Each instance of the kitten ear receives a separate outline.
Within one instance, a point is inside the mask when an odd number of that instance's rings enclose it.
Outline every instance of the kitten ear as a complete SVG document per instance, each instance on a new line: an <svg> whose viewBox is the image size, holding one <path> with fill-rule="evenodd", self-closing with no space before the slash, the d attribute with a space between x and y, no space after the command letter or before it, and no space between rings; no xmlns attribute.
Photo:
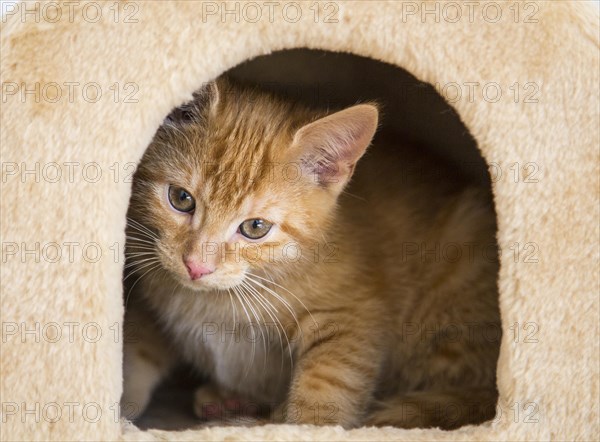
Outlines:
<svg viewBox="0 0 600 442"><path fill-rule="evenodd" d="M163 124L171 124L169 125L177 124L186 123L190 122L194 120L194 111L192 102L188 102L172 110L167 116L164 120Z"/></svg>
<svg viewBox="0 0 600 442"><path fill-rule="evenodd" d="M304 172L314 176L318 184L337 192L341 191L343 187L352 175L355 165L371 142L378 125L378 110L376 106L371 104L360 104L332 114L315 121L304 126L297 131L292 142L292 149L296 158L300 158L301 166Z"/></svg>
<svg viewBox="0 0 600 442"><path fill-rule="evenodd" d="M217 79L204 84L202 88L198 91L194 93L194 100L198 103L199 107L209 106L211 112L214 112L217 108L219 104L221 94L223 90L227 90L228 85L225 79L221 78Z"/></svg>
<svg viewBox="0 0 600 442"><path fill-rule="evenodd" d="M164 119L164 124L183 124L197 121L199 119L203 109L209 105L211 113L215 111L219 103L220 93L219 89L227 86L223 83L217 84L222 81L218 79L204 84L200 89L193 93L192 100L172 110L170 114Z"/></svg>

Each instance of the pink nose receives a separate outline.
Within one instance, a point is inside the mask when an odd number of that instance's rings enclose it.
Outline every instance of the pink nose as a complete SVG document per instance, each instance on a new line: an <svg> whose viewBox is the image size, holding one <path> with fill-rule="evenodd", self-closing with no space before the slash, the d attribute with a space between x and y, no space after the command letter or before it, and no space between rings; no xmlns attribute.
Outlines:
<svg viewBox="0 0 600 442"><path fill-rule="evenodd" d="M184 260L188 273L191 279L195 280L199 279L205 275L215 272L213 271L215 270L205 266L197 263L191 260Z"/></svg>

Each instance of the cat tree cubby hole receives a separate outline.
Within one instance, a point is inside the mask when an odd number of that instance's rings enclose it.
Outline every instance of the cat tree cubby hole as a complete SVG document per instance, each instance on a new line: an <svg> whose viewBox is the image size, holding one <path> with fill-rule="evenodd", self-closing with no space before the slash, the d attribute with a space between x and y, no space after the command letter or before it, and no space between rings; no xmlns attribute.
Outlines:
<svg viewBox="0 0 600 442"><path fill-rule="evenodd" d="M380 126L374 142L375 147L379 136L391 136L425 150L455 171L457 179L464 179L481 185L491 191L491 181L487 165L474 140L456 112L437 91L435 85L422 82L406 71L392 65L351 54L330 52L300 48L281 51L249 60L226 72L233 79L271 91L288 99L300 101L307 105L322 108L337 109L363 102L375 101L381 106ZM201 423L193 415L193 388L203 381L195 377L190 367L182 367L155 391L148 409L134 423L139 427L178 430L197 426ZM416 171L416 173L436 173L436 171Z"/></svg>

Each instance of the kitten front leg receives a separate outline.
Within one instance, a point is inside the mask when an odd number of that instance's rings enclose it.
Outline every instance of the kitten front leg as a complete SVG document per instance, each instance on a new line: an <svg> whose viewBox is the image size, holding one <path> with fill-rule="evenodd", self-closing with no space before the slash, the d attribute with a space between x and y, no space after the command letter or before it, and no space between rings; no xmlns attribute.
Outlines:
<svg viewBox="0 0 600 442"><path fill-rule="evenodd" d="M130 305L126 312L124 324L123 394L121 400L121 410L122 416L130 420L134 420L142 414L149 402L154 389L166 376L174 364L165 341L154 320L145 309L138 305Z"/></svg>
<svg viewBox="0 0 600 442"><path fill-rule="evenodd" d="M360 425L369 406L381 367L384 353L377 334L351 323L345 327L339 326L340 322L329 322L336 326L324 327L302 346L299 360L293 377L288 400L276 414L282 413L282 419L288 423L322 425L339 425L348 428Z"/></svg>

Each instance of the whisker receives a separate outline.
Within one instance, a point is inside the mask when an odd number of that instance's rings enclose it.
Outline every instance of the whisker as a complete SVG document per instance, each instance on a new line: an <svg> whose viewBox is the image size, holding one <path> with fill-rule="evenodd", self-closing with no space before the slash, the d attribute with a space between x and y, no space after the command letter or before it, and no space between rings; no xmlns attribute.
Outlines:
<svg viewBox="0 0 600 442"><path fill-rule="evenodd" d="M232 287L233 292L235 293L243 309L248 320L249 324L251 324L251 320L247 308L246 310L246 306L243 301L244 299L237 288L238 287ZM244 375L244 379L246 378L249 372L250 368L253 363L255 355L255 344L254 335L255 333L253 329L253 344L252 349L251 362L249 366L248 364Z"/></svg>
<svg viewBox="0 0 600 442"><path fill-rule="evenodd" d="M285 329L282 324L278 317L278 311L275 306L258 291L255 287L251 286L248 282L244 281L243 284L246 284L248 288L254 292L258 299L262 299L262 303L267 313L273 321L278 334L280 346L283 350L284 347L281 332L282 330L286 339L288 351L289 351L291 365L293 368L293 358L291 350L291 345ZM280 370L280 375L283 368L284 361L283 358L283 352L282 354Z"/></svg>
<svg viewBox="0 0 600 442"><path fill-rule="evenodd" d="M137 273L135 272L138 271L145 269L149 265L154 263L152 262L148 263L145 263L139 267L137 268L135 268L128 273L123 280L124 283L130 275ZM157 263L159 263L158 260Z"/></svg>
<svg viewBox="0 0 600 442"><path fill-rule="evenodd" d="M138 256L153 255L157 254L155 250L150 250L142 249L141 251L133 250L127 251L126 249L125 253L125 257L132 258Z"/></svg>
<svg viewBox="0 0 600 442"><path fill-rule="evenodd" d="M142 243L138 244L128 239L126 245L126 252L128 249L135 250L156 250L156 248L154 244L152 245L144 243Z"/></svg>
<svg viewBox="0 0 600 442"><path fill-rule="evenodd" d="M133 240L129 238L127 238L125 249L125 251L132 250L140 249L141 250L156 250L158 246L154 243L150 243L143 241Z"/></svg>
<svg viewBox="0 0 600 442"><path fill-rule="evenodd" d="M232 293L230 288L227 288L227 292L229 296L231 305L232 306L233 320L233 341L235 342L236 336L237 318L236 320L237 313L236 315L237 310L235 306L235 305ZM227 346L227 350L228 352L231 345L231 341L230 341Z"/></svg>
<svg viewBox="0 0 600 442"><path fill-rule="evenodd" d="M276 283L272 280L267 279L260 276L252 273L250 275L264 281L268 283L270 283L284 290L296 299L302 306L307 312L310 316L312 320L316 326L317 322L314 317L310 311L306 306L303 301L290 291L286 288Z"/></svg>
<svg viewBox="0 0 600 442"><path fill-rule="evenodd" d="M302 340L302 329L298 320L297 316L295 312L288 302L284 299L277 293L260 282L253 279L247 275L247 279L265 290L281 302L285 308L289 311L297 326L301 338ZM255 277L257 275L251 274Z"/></svg>
<svg viewBox="0 0 600 442"><path fill-rule="evenodd" d="M237 310L233 301L233 296L232 296L230 288L227 288L227 291L229 295L231 303L233 316L233 321L235 327L236 321L236 310Z"/></svg>
<svg viewBox="0 0 600 442"><path fill-rule="evenodd" d="M159 239L155 232L154 232L146 226L132 218L128 217L127 219L128 225L132 227L138 229L136 230L144 232L147 234L151 237L155 239Z"/></svg>
<svg viewBox="0 0 600 442"><path fill-rule="evenodd" d="M269 288L262 285L260 281L255 280L251 278L256 275L249 273L248 274L248 279L262 287L263 289L267 290L271 290L273 295L277 297L277 298L288 310L293 309L292 305L284 298L280 295Z"/></svg>
<svg viewBox="0 0 600 442"><path fill-rule="evenodd" d="M129 297L133 289L140 279L141 279L148 273L158 268L160 268L160 263L156 263L158 264L154 264L154 266L150 267L147 271L138 278L130 288L126 297L125 304L125 309L127 306ZM133 274L134 272L130 273Z"/></svg>
<svg viewBox="0 0 600 442"><path fill-rule="evenodd" d="M245 290L243 286L238 286L240 292L244 294L248 306L252 313L254 318L255 318L260 331L261 337L263 344L264 355L266 355L266 344L264 331L259 320L256 305L251 295ZM264 367L266 367L266 358L264 361ZM255 337L255 333L253 328L253 338ZM263 319L264 323L264 318L261 313L260 315Z"/></svg>
<svg viewBox="0 0 600 442"><path fill-rule="evenodd" d="M263 363L263 369L266 369L267 356L268 352L268 347L266 343L265 334L265 329L260 325L260 321L256 313L257 311L261 318L264 325L266 322L262 313L261 309L255 304L256 298L251 292L249 292L244 284L239 286L241 291L245 292L248 296L248 300L253 304L256 309L256 311L252 308L253 313L259 325L259 329L260 331L263 344L263 354L264 358Z"/></svg>
<svg viewBox="0 0 600 442"><path fill-rule="evenodd" d="M128 263L124 266L124 270L131 267L136 266L138 265L149 261L160 262L159 258L155 256L150 256L152 257L142 259L140 260L136 260L132 262Z"/></svg>
<svg viewBox="0 0 600 442"><path fill-rule="evenodd" d="M130 233L126 235L126 240L128 241L132 241L141 243L146 244L153 245L157 242L154 239L150 240L149 237L145 237L131 236L133 235L137 235L140 233L136 232L128 232Z"/></svg>
<svg viewBox="0 0 600 442"><path fill-rule="evenodd" d="M156 257L156 253L148 251L149 252L132 252L125 254L126 262L129 263L139 262L138 259L143 258L152 257Z"/></svg>

